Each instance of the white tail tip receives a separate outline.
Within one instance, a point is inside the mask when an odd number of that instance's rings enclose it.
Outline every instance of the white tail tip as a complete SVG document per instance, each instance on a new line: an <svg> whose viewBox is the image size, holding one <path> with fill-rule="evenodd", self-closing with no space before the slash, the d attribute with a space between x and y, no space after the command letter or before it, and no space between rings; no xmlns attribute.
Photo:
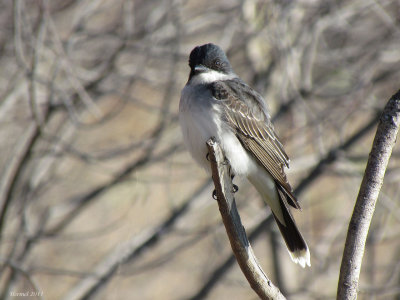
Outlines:
<svg viewBox="0 0 400 300"><path fill-rule="evenodd" d="M293 252L289 252L290 256L293 261L294 262L298 264L302 267L305 268L306 264L309 267L311 267L310 258L310 253L308 248L306 249L300 250Z"/></svg>

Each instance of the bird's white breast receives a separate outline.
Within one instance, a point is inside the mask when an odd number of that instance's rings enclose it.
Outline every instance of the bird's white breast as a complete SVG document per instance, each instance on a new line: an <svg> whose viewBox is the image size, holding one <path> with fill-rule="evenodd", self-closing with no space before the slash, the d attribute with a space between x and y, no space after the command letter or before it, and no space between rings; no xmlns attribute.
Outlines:
<svg viewBox="0 0 400 300"><path fill-rule="evenodd" d="M219 127L218 112L216 107L210 101L211 94L200 86L196 86L186 85L182 91L179 109L179 119L183 136L184 143L191 154L198 164L207 170L209 170L209 163L206 158L207 152L206 141L211 137L216 136Z"/></svg>
<svg viewBox="0 0 400 300"><path fill-rule="evenodd" d="M179 118L185 145L197 163L210 172L210 163L206 160L207 150L206 142L211 137L215 137L220 144L224 152L226 157L229 161L233 170L236 175L247 175L255 170L256 166L254 160L243 147L232 130L228 125L223 123L221 116L221 107L216 103L211 94L203 85L194 85L188 84L182 91L179 110Z"/></svg>

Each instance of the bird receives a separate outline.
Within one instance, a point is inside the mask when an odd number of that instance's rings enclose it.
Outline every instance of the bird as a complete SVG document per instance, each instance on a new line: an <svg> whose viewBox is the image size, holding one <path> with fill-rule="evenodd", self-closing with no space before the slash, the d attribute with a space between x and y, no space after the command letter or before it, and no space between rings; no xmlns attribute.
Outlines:
<svg viewBox="0 0 400 300"><path fill-rule="evenodd" d="M289 168L289 159L274 129L267 105L262 96L242 80L234 71L224 51L218 46L212 43L208 43L194 48L191 52L189 58L190 71L187 83L182 90L179 106L179 121L185 146L189 151L193 159L210 174L211 170L206 142L212 137L219 143L231 168L232 176L236 175L246 177L255 188L270 208L287 247L291 259L302 267L311 266L309 248L296 224L289 207L301 209L285 173L285 168Z"/></svg>

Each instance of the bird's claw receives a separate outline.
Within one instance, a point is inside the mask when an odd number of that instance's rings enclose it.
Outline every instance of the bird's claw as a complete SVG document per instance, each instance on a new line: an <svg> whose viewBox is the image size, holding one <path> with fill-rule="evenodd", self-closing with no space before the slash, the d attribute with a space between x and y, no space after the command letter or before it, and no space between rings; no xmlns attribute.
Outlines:
<svg viewBox="0 0 400 300"><path fill-rule="evenodd" d="M233 187L232 192L235 193L239 190L238 186L234 184L233 183Z"/></svg>
<svg viewBox="0 0 400 300"><path fill-rule="evenodd" d="M215 189L214 189L212 193L212 196L214 200L217 200L217 193Z"/></svg>

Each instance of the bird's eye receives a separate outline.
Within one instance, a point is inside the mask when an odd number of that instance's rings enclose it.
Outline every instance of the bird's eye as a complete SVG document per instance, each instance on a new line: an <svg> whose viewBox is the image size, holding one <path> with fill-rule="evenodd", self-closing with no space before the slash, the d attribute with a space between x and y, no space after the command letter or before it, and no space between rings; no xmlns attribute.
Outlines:
<svg viewBox="0 0 400 300"><path fill-rule="evenodd" d="M219 68L220 67L222 66L222 62L218 59L217 59L214 61L214 65Z"/></svg>

